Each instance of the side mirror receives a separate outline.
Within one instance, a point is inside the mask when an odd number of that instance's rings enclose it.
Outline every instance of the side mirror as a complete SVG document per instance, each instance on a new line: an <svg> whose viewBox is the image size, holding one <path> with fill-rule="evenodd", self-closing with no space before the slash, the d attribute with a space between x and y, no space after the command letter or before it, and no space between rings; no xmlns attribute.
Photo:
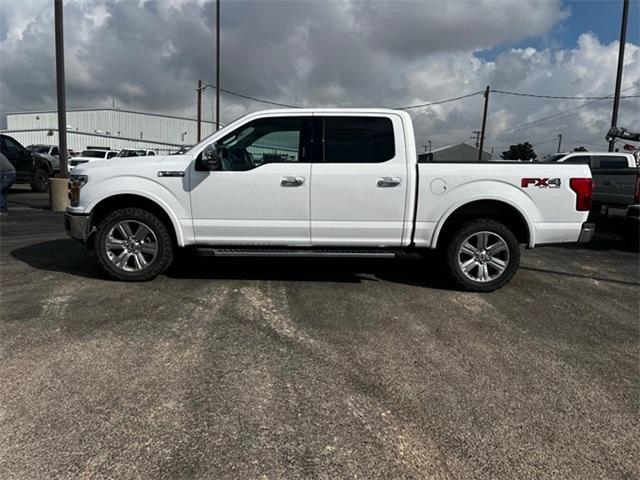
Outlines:
<svg viewBox="0 0 640 480"><path fill-rule="evenodd" d="M201 164L204 170L214 171L220 169L220 156L215 144L209 144L204 149L201 154Z"/></svg>

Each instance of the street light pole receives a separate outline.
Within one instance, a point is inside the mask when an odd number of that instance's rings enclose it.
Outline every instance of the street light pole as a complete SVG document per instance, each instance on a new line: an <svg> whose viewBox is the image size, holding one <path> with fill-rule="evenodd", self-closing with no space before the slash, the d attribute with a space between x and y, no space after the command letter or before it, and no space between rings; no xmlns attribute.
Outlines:
<svg viewBox="0 0 640 480"><path fill-rule="evenodd" d="M220 127L220 0L216 0L216 132Z"/></svg>
<svg viewBox="0 0 640 480"><path fill-rule="evenodd" d="M629 0L624 0L620 37L619 53L618 58L617 72L612 117L611 127L616 127L618 114L620 94L624 57L629 4ZM609 143L609 152L614 152L615 139L612 139Z"/></svg>
<svg viewBox="0 0 640 480"><path fill-rule="evenodd" d="M59 157L60 163L60 174L65 177L68 175L67 157L66 118L65 78L64 58L63 17L63 4L62 0L55 0L54 6L55 44L56 66L57 104L58 116Z"/></svg>

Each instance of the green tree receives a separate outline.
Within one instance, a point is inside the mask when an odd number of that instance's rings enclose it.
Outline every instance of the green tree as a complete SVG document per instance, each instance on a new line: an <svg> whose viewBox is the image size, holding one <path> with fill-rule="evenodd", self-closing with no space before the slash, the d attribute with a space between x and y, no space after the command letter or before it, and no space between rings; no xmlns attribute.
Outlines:
<svg viewBox="0 0 640 480"><path fill-rule="evenodd" d="M516 145L511 145L507 151L503 151L501 155L501 159L514 160L535 160L537 156L533 149L532 145L528 142L524 142Z"/></svg>
<svg viewBox="0 0 640 480"><path fill-rule="evenodd" d="M584 152L588 151L584 146L580 146L573 149L575 150L573 151L578 152Z"/></svg>

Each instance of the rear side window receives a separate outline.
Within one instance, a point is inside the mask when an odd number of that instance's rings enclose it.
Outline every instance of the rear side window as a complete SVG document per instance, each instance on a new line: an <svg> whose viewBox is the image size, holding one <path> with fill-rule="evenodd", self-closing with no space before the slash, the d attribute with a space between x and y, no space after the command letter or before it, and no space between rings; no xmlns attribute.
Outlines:
<svg viewBox="0 0 640 480"><path fill-rule="evenodd" d="M395 155L395 148L392 122L389 118L369 117L324 117L324 163L380 163L392 159Z"/></svg>
<svg viewBox="0 0 640 480"><path fill-rule="evenodd" d="M586 164L589 165L590 163L591 157L582 155L580 156L575 156L568 158L564 161L562 163L582 164Z"/></svg>
<svg viewBox="0 0 640 480"><path fill-rule="evenodd" d="M628 168L628 163L626 157L616 156L600 156L596 158L596 167L603 169L611 169Z"/></svg>

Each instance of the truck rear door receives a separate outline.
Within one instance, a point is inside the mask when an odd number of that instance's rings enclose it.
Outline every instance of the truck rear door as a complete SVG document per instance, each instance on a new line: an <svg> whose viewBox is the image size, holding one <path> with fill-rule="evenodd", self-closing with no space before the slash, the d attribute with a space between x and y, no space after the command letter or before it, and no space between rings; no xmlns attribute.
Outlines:
<svg viewBox="0 0 640 480"><path fill-rule="evenodd" d="M322 114L314 117L314 139L310 194L311 246L400 246L402 241L408 178L406 152L402 123L400 116L379 114Z"/></svg>

